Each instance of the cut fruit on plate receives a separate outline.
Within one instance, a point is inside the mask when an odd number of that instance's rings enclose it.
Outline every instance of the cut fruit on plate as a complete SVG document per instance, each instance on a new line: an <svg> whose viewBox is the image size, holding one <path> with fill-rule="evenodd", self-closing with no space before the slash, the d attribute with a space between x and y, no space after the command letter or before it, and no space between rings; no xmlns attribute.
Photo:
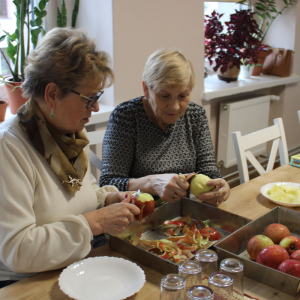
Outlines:
<svg viewBox="0 0 300 300"><path fill-rule="evenodd" d="M274 182L265 185L261 187L261 194L267 198L271 201L279 205L289 207L300 207L300 184L298 183L286 182Z"/></svg>

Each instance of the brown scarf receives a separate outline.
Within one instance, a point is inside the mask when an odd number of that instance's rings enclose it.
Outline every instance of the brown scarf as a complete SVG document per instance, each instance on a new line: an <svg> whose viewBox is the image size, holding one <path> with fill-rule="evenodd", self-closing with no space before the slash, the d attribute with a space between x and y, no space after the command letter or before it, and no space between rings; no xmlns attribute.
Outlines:
<svg viewBox="0 0 300 300"><path fill-rule="evenodd" d="M82 181L87 171L88 165L88 158L83 148L88 145L89 141L83 131L74 133L69 137L60 133L52 125L47 122L34 99L31 98L26 104L19 108L17 112L18 117L20 120L20 125L27 134L34 146L45 158L51 167L58 176L67 189L74 194L79 190L82 184Z"/></svg>

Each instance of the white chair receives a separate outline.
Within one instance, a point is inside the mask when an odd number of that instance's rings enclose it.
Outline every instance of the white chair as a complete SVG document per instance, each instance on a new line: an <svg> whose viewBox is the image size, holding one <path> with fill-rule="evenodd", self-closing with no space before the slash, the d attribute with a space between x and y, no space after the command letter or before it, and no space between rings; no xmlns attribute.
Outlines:
<svg viewBox="0 0 300 300"><path fill-rule="evenodd" d="M104 143L103 142L104 137L105 133L105 130L95 130L97 131L93 131L87 132L87 136L90 142L89 146L100 144ZM90 155L90 161L97 169L101 170L102 162L100 158L90 149L89 153Z"/></svg>
<svg viewBox="0 0 300 300"><path fill-rule="evenodd" d="M281 118L276 118L278 119L274 119L274 125L264 129L242 136L240 131L234 132L232 134L233 142L236 155L238 168L240 179L241 184L245 182L249 181L249 174L248 170L247 159L259 173L261 175L272 170L274 166L275 161L278 148L279 148L280 164L284 165L289 163L288 152L286 140L283 123ZM256 146L273 140L273 142L271 151L266 171L254 156L249 150L251 148Z"/></svg>

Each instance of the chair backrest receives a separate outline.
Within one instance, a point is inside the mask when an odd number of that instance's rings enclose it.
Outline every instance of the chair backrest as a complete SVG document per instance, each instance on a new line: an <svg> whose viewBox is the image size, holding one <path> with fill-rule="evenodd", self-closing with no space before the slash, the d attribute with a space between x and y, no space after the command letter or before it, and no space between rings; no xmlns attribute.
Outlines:
<svg viewBox="0 0 300 300"><path fill-rule="evenodd" d="M105 133L105 130L95 130L97 131L93 131L87 132L87 136L90 142L89 146L100 144L104 143L103 142L104 137ZM100 170L101 170L102 162L100 158L90 149L90 162Z"/></svg>
<svg viewBox="0 0 300 300"><path fill-rule="evenodd" d="M249 181L249 174L248 169L247 158L252 165L259 173L261 175L272 170L275 162L277 151L279 148L280 164L284 165L289 163L287 146L283 123L281 118L276 118L278 119L274 119L274 125L258 131L242 136L240 131L234 132L232 133L232 137L237 160L238 169L240 178L240 183L243 183ZM273 142L271 151L268 163L266 171L259 162L250 151L249 149L256 146L273 140Z"/></svg>

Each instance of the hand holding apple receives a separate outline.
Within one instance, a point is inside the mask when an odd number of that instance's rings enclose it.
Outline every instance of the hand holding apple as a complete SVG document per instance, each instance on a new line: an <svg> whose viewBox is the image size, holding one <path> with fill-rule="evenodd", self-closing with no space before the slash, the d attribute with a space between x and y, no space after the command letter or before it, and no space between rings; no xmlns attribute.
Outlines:
<svg viewBox="0 0 300 300"><path fill-rule="evenodd" d="M140 210L140 214L135 216L135 219L139 221L140 221L145 218L152 215L153 212L155 207L155 203L154 199L150 194L141 192L140 193L138 196L138 198L136 198L136 193L133 193L131 196L131 203L135 204Z"/></svg>
<svg viewBox="0 0 300 300"><path fill-rule="evenodd" d="M277 223L273 223L266 227L263 233L263 235L264 235L270 238L274 243L275 244L279 244L282 239L286 237L291 235L289 230L285 225Z"/></svg>
<svg viewBox="0 0 300 300"><path fill-rule="evenodd" d="M262 249L268 246L273 245L274 245L273 241L268 237L263 235L256 235L250 239L247 245L247 251L251 259L255 260L256 261L258 255Z"/></svg>
<svg viewBox="0 0 300 300"><path fill-rule="evenodd" d="M300 250L300 239L298 237L294 236L287 236L280 241L279 245L285 248L289 254L290 255L297 250Z"/></svg>
<svg viewBox="0 0 300 300"><path fill-rule="evenodd" d="M210 179L211 180L208 176L201 174L196 174L191 180L190 185L190 189L191 193L198 197L201 193L207 192L213 189L215 187L213 186L207 186L206 182L207 183Z"/></svg>

